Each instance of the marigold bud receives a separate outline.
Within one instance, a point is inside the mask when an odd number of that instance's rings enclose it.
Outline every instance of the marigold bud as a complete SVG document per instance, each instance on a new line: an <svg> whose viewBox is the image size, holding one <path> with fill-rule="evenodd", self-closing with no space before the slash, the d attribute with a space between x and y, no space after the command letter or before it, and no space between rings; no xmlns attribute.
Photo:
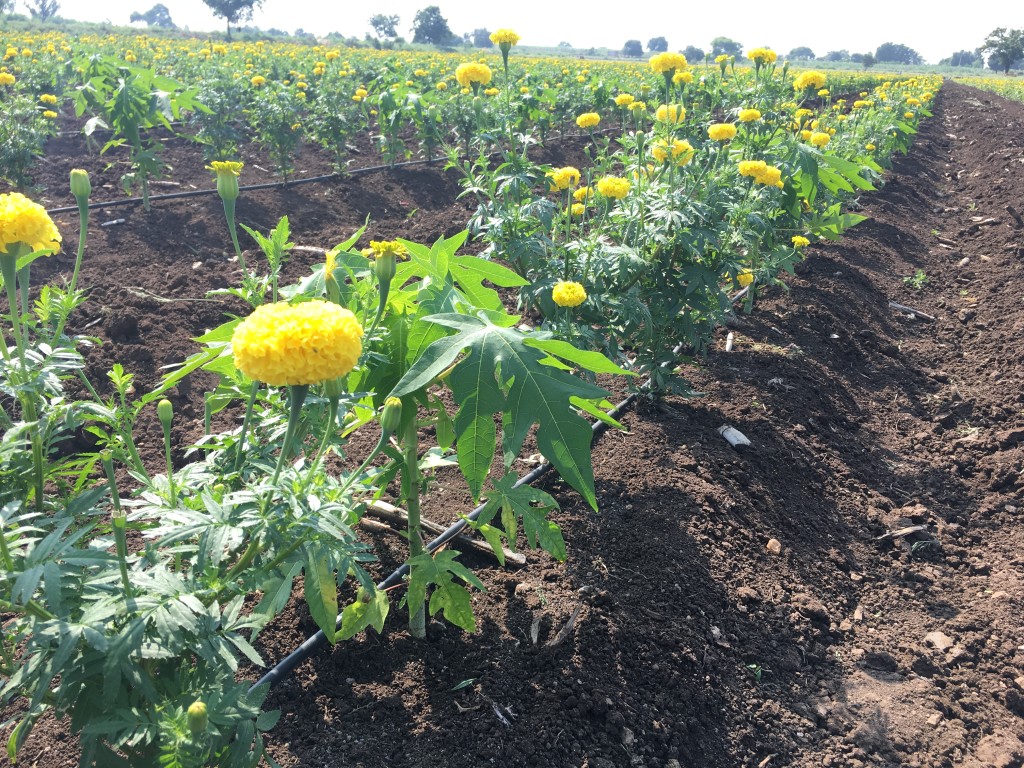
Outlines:
<svg viewBox="0 0 1024 768"><path fill-rule="evenodd" d="M189 706L188 711L188 724L193 737L198 736L206 732L208 725L208 716L206 704L202 700L198 700Z"/></svg>
<svg viewBox="0 0 1024 768"><path fill-rule="evenodd" d="M157 413L161 424L165 430L170 428L173 418L173 404L167 399L162 399L158 402L157 409Z"/></svg>
<svg viewBox="0 0 1024 768"><path fill-rule="evenodd" d="M399 427L401 422L402 410L402 402L400 398L391 396L386 399L380 418L382 429L388 433L394 433Z"/></svg>
<svg viewBox="0 0 1024 768"><path fill-rule="evenodd" d="M70 171L70 188L73 195L78 203L82 204L88 201L91 193L91 184L88 172L82 169L74 169Z"/></svg>

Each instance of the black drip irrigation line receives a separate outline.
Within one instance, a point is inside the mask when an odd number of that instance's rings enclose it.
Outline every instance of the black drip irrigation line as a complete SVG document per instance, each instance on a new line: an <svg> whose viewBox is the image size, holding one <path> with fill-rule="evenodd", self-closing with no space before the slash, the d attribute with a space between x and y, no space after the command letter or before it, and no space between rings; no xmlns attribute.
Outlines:
<svg viewBox="0 0 1024 768"><path fill-rule="evenodd" d="M290 653L250 687L250 694L264 684L272 688L292 673L298 665L309 658L327 643L327 637L323 631L319 630ZM454 523L426 546L426 551L431 554L461 533L467 526L469 521L476 521L487 505L486 503L478 506L465 517ZM377 585L377 590L384 590L398 585L407 574L409 569L407 564L403 564ZM514 488L536 481L553 468L552 463L544 463L523 476L514 484ZM625 410L640 394L640 389L627 397L607 413L610 417L615 418ZM592 425L592 442L608 429L609 424L599 420ZM341 623L340 614L336 622L339 628Z"/></svg>

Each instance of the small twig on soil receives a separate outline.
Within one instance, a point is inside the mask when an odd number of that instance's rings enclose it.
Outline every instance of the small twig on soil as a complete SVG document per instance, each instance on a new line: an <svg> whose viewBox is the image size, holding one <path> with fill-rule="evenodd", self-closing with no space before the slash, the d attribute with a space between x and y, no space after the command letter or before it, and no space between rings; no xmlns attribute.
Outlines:
<svg viewBox="0 0 1024 768"><path fill-rule="evenodd" d="M323 255L327 253L327 249L320 247L310 246L294 245L291 250L295 251L313 253L320 255Z"/></svg>
<svg viewBox="0 0 1024 768"><path fill-rule="evenodd" d="M927 530L928 526L926 525L915 525L899 529L895 531L890 531L876 538L877 541L893 538L901 538L917 532Z"/></svg>
<svg viewBox="0 0 1024 768"><path fill-rule="evenodd" d="M954 248L957 244L955 241L939 235L935 235L936 240L940 243Z"/></svg>
<svg viewBox="0 0 1024 768"><path fill-rule="evenodd" d="M909 313L919 318L930 321L936 321L935 317L926 313L908 306L900 304L891 300L889 303L889 307L900 311Z"/></svg>
<svg viewBox="0 0 1024 768"><path fill-rule="evenodd" d="M546 643L545 647L556 647L567 639L571 634L578 618L584 606L580 605L574 611L565 625L552 640Z"/></svg>
<svg viewBox="0 0 1024 768"><path fill-rule="evenodd" d="M374 501L367 506L367 514L390 523L403 527L407 525L407 517L404 511L392 505L382 501ZM489 543L465 536L457 536L457 542L493 556L494 552ZM503 548L502 551L507 561L520 565L526 565L526 559L523 554ZM421 519L421 526L432 534L439 535L444 532L445 527L429 520Z"/></svg>
<svg viewBox="0 0 1024 768"><path fill-rule="evenodd" d="M1018 227L1024 226L1024 219L1022 219L1021 215L1012 205L1006 204L1005 209L1015 221Z"/></svg>

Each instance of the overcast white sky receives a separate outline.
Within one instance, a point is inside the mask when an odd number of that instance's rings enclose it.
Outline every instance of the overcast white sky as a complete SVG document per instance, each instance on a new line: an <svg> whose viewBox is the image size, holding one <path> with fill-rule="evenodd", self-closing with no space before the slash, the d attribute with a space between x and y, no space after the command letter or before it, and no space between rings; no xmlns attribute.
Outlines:
<svg viewBox="0 0 1024 768"><path fill-rule="evenodd" d="M468 0L372 0L368 4L326 1L264 0L251 22L262 28L275 28L291 32L299 28L321 36L333 31L360 37L370 30L367 21L376 13L400 16L399 33L411 39L410 28L417 10L436 3L455 34L481 29L512 28L521 35L523 44L553 46L564 40L576 47L604 47L619 49L630 37L646 43L652 37L664 35L673 51L691 44L707 49L712 38L723 35L741 43L745 49L764 45L784 54L797 46L807 46L820 56L831 50L873 51L884 42L904 43L917 51L932 64L958 50L977 48L995 27L1024 28L1024 8L1019 1L997 0L965 6L919 0L891 0L874 4L822 0L783 4L772 0L726 0L719 2L671 2L659 0L641 5L617 2L552 2L548 0L515 0L511 2ZM73 19L127 24L132 11L145 12L159 0L61 0L60 16ZM223 29L223 21L214 17L202 0L164 0L176 25L198 31Z"/></svg>

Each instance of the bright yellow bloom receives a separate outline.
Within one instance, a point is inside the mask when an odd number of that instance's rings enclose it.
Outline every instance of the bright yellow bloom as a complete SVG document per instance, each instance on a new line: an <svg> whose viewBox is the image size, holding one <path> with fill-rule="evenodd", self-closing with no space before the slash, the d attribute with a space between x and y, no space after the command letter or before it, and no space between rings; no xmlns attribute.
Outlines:
<svg viewBox="0 0 1024 768"><path fill-rule="evenodd" d="M817 93L818 96L824 98L829 96L830 94L829 90L822 88L824 89L820 89Z"/></svg>
<svg viewBox="0 0 1024 768"><path fill-rule="evenodd" d="M804 91L810 88L820 89L825 85L826 77L823 73L815 71L808 71L802 73L796 77L793 85L794 91Z"/></svg>
<svg viewBox="0 0 1024 768"><path fill-rule="evenodd" d="M0 72L0 86L4 86L13 85L16 81L15 76L7 72Z"/></svg>
<svg viewBox="0 0 1024 768"><path fill-rule="evenodd" d="M56 227L44 208L18 192L0 194L0 253L10 253L13 247L22 243L33 251L46 251L53 253L60 250L61 237Z"/></svg>
<svg viewBox="0 0 1024 768"><path fill-rule="evenodd" d="M58 117L58 113L51 110L47 110L42 113L44 118L52 120L56 119Z"/></svg>
<svg viewBox="0 0 1024 768"><path fill-rule="evenodd" d="M437 82L435 88L439 91L443 91L447 89L447 83L444 81L439 81L441 82Z"/></svg>
<svg viewBox="0 0 1024 768"><path fill-rule="evenodd" d="M586 207L584 203L574 203L571 207L571 215L578 217L582 216L585 211Z"/></svg>
<svg viewBox="0 0 1024 768"><path fill-rule="evenodd" d="M492 87L492 88L485 89L484 94L486 96L492 97L498 95L501 91L497 88Z"/></svg>
<svg viewBox="0 0 1024 768"><path fill-rule="evenodd" d="M490 82L492 74L490 68L485 64L477 62L469 62L458 65L455 75L457 81L465 88L469 88L475 85L486 85Z"/></svg>
<svg viewBox="0 0 1024 768"><path fill-rule="evenodd" d="M738 165L740 175L753 178L756 183L768 186L773 186L781 188L785 185L781 180L781 170L775 167L767 165L766 161L760 160L749 160L745 161L741 161Z"/></svg>
<svg viewBox="0 0 1024 768"><path fill-rule="evenodd" d="M808 130L801 130L800 133L801 139L804 141L809 141L812 135L812 131Z"/></svg>
<svg viewBox="0 0 1024 768"><path fill-rule="evenodd" d="M577 186L581 178L580 171L574 167L563 167L549 171L547 175L551 178L551 182L553 191L560 190L565 190Z"/></svg>
<svg viewBox="0 0 1024 768"><path fill-rule="evenodd" d="M868 151L873 151L877 148L876 147L873 143L869 143L865 145L865 149Z"/></svg>
<svg viewBox="0 0 1024 768"><path fill-rule="evenodd" d="M520 37L517 33L510 29L498 29L490 35L490 40L493 44L501 46L503 44L511 46L518 44Z"/></svg>
<svg viewBox="0 0 1024 768"><path fill-rule="evenodd" d="M797 235L792 237L791 240L794 248L802 248L807 247L810 243L809 239L805 237Z"/></svg>
<svg viewBox="0 0 1024 768"><path fill-rule="evenodd" d="M45 104L54 105L58 103L58 99L56 95L50 94L42 94L39 101Z"/></svg>
<svg viewBox="0 0 1024 768"><path fill-rule="evenodd" d="M721 54L715 57L714 62L720 65L727 63L730 59L730 56L726 54Z"/></svg>
<svg viewBox="0 0 1024 768"><path fill-rule="evenodd" d="M216 173L217 189L219 196L224 200L230 201L238 199L239 193L238 179L244 163L236 161L213 161L205 168Z"/></svg>
<svg viewBox="0 0 1024 768"><path fill-rule="evenodd" d="M813 132L811 135L809 140L811 144L817 147L822 148L829 144L831 140L831 136L827 133L823 132Z"/></svg>
<svg viewBox="0 0 1024 768"><path fill-rule="evenodd" d="M656 160L663 163L669 160L669 158L679 166L685 166L691 161L694 155L694 149L688 141L676 139L672 141L671 145L663 139L658 139L653 144L650 151Z"/></svg>
<svg viewBox="0 0 1024 768"><path fill-rule="evenodd" d="M632 101L628 106L635 116L642 112L645 112L647 107L646 103L642 101Z"/></svg>
<svg viewBox="0 0 1024 768"><path fill-rule="evenodd" d="M398 259L406 258L408 254L407 248L397 241L374 241L370 240L370 256L376 259L391 257Z"/></svg>
<svg viewBox="0 0 1024 768"><path fill-rule="evenodd" d="M905 120L906 119L913 119L915 115L913 114L915 113L909 111L904 113Z"/></svg>
<svg viewBox="0 0 1024 768"><path fill-rule="evenodd" d="M325 57L326 61L332 61L340 57L340 52L335 50L330 51L326 52Z"/></svg>
<svg viewBox="0 0 1024 768"><path fill-rule="evenodd" d="M686 114L686 110L682 105L676 104L662 104L657 108L655 117L657 121L670 124L676 124L685 120Z"/></svg>
<svg viewBox="0 0 1024 768"><path fill-rule="evenodd" d="M689 84L693 82L694 78L692 73L688 71L677 71L672 79L674 84L678 85L681 84Z"/></svg>
<svg viewBox="0 0 1024 768"><path fill-rule="evenodd" d="M749 270L744 269L737 274L736 281L741 287L746 287L752 284L754 277L753 273Z"/></svg>
<svg viewBox="0 0 1024 768"><path fill-rule="evenodd" d="M295 88L299 90L304 90L308 88L308 84L302 81L299 81L295 83Z"/></svg>
<svg viewBox="0 0 1024 768"><path fill-rule="evenodd" d="M352 370L361 355L363 330L352 311L319 299L294 305L283 302L261 305L236 327L231 341L235 365L250 378L275 386L307 385L338 378Z"/></svg>
<svg viewBox="0 0 1024 768"><path fill-rule="evenodd" d="M628 107L635 101L635 97L631 94L627 93L623 93L615 96L615 104L620 107Z"/></svg>
<svg viewBox="0 0 1024 768"><path fill-rule="evenodd" d="M747 58L758 66L775 63L777 59L777 53L767 48L755 48L748 52Z"/></svg>
<svg viewBox="0 0 1024 768"><path fill-rule="evenodd" d="M589 186L581 186L573 192L573 199L579 202L585 202L591 198L591 190Z"/></svg>
<svg viewBox="0 0 1024 768"><path fill-rule="evenodd" d="M580 114L576 119L576 124L581 128L586 129L590 129L597 126L600 122L600 118L599 114L592 112Z"/></svg>
<svg viewBox="0 0 1024 768"><path fill-rule="evenodd" d="M684 55L680 53L668 52L656 54L650 58L649 63L651 70L660 74L673 73L678 70L687 69L688 63Z"/></svg>
<svg viewBox="0 0 1024 768"><path fill-rule="evenodd" d="M856 100L853 105L853 109L861 109L872 106L873 102L869 100Z"/></svg>
<svg viewBox="0 0 1024 768"><path fill-rule="evenodd" d="M730 140L736 136L737 132L735 125L728 123L720 123L709 126L708 131L709 138L716 141L726 141Z"/></svg>
<svg viewBox="0 0 1024 768"><path fill-rule="evenodd" d="M630 187L629 181L620 177L607 176L600 179L597 183L597 189L600 194L608 198L615 199L622 199L628 194Z"/></svg>
<svg viewBox="0 0 1024 768"><path fill-rule="evenodd" d="M583 303L587 298L587 294L584 288L580 283L571 281L560 281L553 286L552 294L552 298L556 305L563 307L576 307Z"/></svg>
<svg viewBox="0 0 1024 768"><path fill-rule="evenodd" d="M266 83L266 78L260 75L257 75L252 77L250 82L252 86L258 88L262 86Z"/></svg>
<svg viewBox="0 0 1024 768"><path fill-rule="evenodd" d="M752 108L742 109L739 111L738 118L741 122L754 122L760 120L762 116L761 112L759 110Z"/></svg>

